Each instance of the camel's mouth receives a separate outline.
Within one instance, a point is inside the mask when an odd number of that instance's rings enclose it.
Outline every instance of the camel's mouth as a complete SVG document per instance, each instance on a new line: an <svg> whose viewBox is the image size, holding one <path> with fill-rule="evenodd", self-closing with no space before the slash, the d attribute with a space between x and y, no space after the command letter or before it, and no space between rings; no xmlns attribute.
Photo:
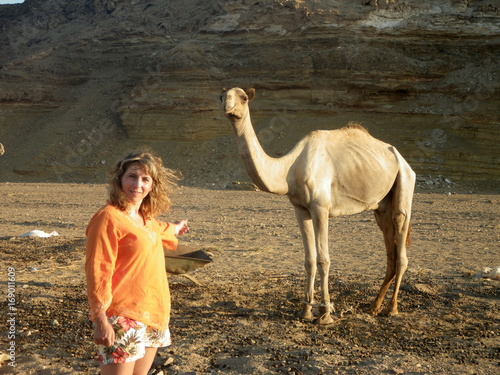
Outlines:
<svg viewBox="0 0 500 375"><path fill-rule="evenodd" d="M241 118L233 112L231 111L226 111L225 113L226 117L230 118L228 119L232 119L237 120Z"/></svg>

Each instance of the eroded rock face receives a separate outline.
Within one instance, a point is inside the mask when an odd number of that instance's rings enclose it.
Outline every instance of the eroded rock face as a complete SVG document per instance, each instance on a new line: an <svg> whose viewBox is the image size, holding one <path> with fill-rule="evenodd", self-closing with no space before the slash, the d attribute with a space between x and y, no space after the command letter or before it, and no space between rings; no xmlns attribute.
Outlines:
<svg viewBox="0 0 500 375"><path fill-rule="evenodd" d="M218 107L218 96L223 87L255 87L258 95L251 105L253 123L264 147L271 155L283 155L310 130L339 128L351 121L361 122L373 135L396 146L420 175L438 175L456 182L471 180L500 180L499 115L499 9L489 1L314 1L240 0L230 2L210 0L128 1L31 1L19 6L0 6L1 35L0 66L0 139L9 150L18 149L19 154L8 153L1 158L2 180L36 179L68 181L99 180L122 151L145 143L157 150L172 167L181 169L188 183L226 184L246 178L229 125Z"/></svg>

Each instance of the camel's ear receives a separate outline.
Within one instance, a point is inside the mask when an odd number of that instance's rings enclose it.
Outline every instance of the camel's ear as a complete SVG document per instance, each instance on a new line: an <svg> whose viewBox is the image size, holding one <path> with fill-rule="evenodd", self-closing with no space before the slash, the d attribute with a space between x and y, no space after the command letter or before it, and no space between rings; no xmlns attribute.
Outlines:
<svg viewBox="0 0 500 375"><path fill-rule="evenodd" d="M251 88L247 90L248 101L250 101L254 99L255 97L255 89Z"/></svg>

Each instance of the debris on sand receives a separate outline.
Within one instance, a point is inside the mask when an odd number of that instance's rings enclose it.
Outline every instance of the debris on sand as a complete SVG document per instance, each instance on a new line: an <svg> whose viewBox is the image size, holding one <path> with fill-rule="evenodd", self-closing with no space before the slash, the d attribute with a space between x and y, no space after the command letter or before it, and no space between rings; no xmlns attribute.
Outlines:
<svg viewBox="0 0 500 375"><path fill-rule="evenodd" d="M478 273L479 277L491 279L494 280L500 280L500 266L496 266L498 267L484 267L481 272L482 273Z"/></svg>
<svg viewBox="0 0 500 375"><path fill-rule="evenodd" d="M27 237L31 237L48 238L52 236L58 236L59 234L55 231L53 231L49 233L44 232L40 230L34 230L30 231L21 235L20 237L23 238Z"/></svg>

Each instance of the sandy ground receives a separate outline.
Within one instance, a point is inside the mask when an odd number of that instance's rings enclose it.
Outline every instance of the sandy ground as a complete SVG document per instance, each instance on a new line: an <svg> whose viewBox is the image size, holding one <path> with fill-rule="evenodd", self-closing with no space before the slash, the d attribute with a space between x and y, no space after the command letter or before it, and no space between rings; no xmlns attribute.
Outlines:
<svg viewBox="0 0 500 375"><path fill-rule="evenodd" d="M398 315L390 318L370 315L365 312L376 293L385 271L385 255L381 234L371 212L330 220L330 250L332 258L330 287L338 321L327 328L294 319L303 298L304 280L302 243L291 206L285 197L250 191L211 190L183 187L175 197L173 210L164 220L188 218L191 230L180 240L183 244L205 249L213 255L213 262L191 274L201 285L181 276L169 276L173 299L172 330L173 346L159 351L152 373L180 374L497 374L500 369L500 282L475 276L482 268L500 265L500 196L419 192L414 197L412 245L409 249L409 268L403 280ZM105 185L0 183L2 202L0 213L1 290L0 304L5 323L9 310L9 269L15 276L15 331L13 340L8 338L12 324L7 322L1 333L2 353L6 353L11 341L15 344L15 368L8 367L8 358L0 369L0 374L98 374L86 299L83 266L85 244L84 231L89 218L105 202ZM46 239L24 239L17 236L34 229L59 232L59 236Z"/></svg>

